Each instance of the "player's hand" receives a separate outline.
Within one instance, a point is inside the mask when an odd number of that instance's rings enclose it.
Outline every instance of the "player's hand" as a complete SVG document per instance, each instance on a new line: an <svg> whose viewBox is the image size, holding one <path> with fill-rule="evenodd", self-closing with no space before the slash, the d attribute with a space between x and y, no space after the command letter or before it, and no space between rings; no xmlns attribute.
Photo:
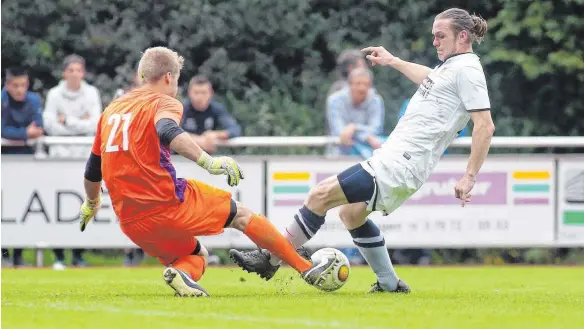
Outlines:
<svg viewBox="0 0 584 329"><path fill-rule="evenodd" d="M474 186L476 180L474 176L467 174L465 174L462 179L457 182L454 189L456 198L461 199L461 206L464 207L466 203L471 201L471 196L470 192Z"/></svg>
<svg viewBox="0 0 584 329"><path fill-rule="evenodd" d="M371 53L368 55L366 55L366 59L368 59L371 63L373 67L377 64L384 66L391 65L397 58L394 56L383 47L379 46L377 47L367 47L362 49L361 51Z"/></svg>
<svg viewBox="0 0 584 329"><path fill-rule="evenodd" d="M229 186L235 186L239 184L241 179L243 179L243 173L241 169L237 163L232 158L223 156L221 157L211 157L208 153L203 152L199 158L197 164L208 171L211 175L220 175L224 174L227 175L227 182Z"/></svg>
<svg viewBox="0 0 584 329"><path fill-rule="evenodd" d="M95 215L100 208L101 201L99 196L96 200L92 200L86 199L82 205L80 209L80 229L82 233L88 224Z"/></svg>

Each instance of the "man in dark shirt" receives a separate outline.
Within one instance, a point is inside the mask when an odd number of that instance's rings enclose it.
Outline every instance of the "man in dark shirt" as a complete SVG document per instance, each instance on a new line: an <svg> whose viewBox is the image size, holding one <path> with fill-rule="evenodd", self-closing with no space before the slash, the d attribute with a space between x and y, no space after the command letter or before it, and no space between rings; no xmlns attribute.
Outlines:
<svg viewBox="0 0 584 329"><path fill-rule="evenodd" d="M215 152L217 143L220 141L239 136L241 135L241 128L234 118L228 113L224 105L213 100L214 91L210 80L205 76L201 75L197 75L190 80L188 94L188 99L184 104L184 111L181 123L181 128L190 133L197 144L207 152Z"/></svg>
<svg viewBox="0 0 584 329"><path fill-rule="evenodd" d="M8 145L2 146L1 151L2 154L31 154L34 152L33 148L25 145L28 140L37 138L43 135L42 107L40 97L35 93L28 90L29 86L29 78L26 70L19 68L6 69L6 85L1 92L1 136ZM10 258L9 249L2 248L2 266L19 266L26 265L22 258L22 249L18 248L14 249L12 259Z"/></svg>
<svg viewBox="0 0 584 329"><path fill-rule="evenodd" d="M35 93L28 90L29 86L29 78L27 72L21 68L14 68L6 70L6 86L2 89L1 96L2 111L1 126L1 136L8 143L14 145L2 147L2 154L30 154L34 153L33 147L15 145L25 145L26 140L37 138L44 135L42 115L42 108L40 97Z"/></svg>

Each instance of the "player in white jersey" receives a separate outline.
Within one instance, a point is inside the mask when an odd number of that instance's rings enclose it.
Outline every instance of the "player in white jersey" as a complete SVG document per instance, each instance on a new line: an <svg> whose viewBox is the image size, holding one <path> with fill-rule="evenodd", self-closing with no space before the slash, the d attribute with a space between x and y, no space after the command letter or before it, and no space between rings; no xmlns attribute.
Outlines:
<svg viewBox="0 0 584 329"><path fill-rule="evenodd" d="M410 292L410 288L394 271L381 231L367 216L374 211L381 211L389 215L416 192L431 174L444 151L471 118L474 124L471 151L465 174L455 186L454 197L460 199L462 207L472 199L470 194L479 171L487 155L494 130L485 76L479 59L472 49L473 43L482 41L487 29L486 21L461 9L453 8L436 15L432 30L434 38L433 44L442 63L432 69L428 67L399 59L382 47L370 47L363 49L372 65L391 66L420 86L409 103L406 112L381 148L375 151L373 156L335 176L327 178L311 190L307 199L286 229L287 239L298 249L315 235L324 222L326 211L340 205L339 214L341 219L353 238L354 242L376 274L377 280L369 292ZM230 255L238 265L269 280L279 268L280 260L264 250L243 252L231 249Z"/></svg>

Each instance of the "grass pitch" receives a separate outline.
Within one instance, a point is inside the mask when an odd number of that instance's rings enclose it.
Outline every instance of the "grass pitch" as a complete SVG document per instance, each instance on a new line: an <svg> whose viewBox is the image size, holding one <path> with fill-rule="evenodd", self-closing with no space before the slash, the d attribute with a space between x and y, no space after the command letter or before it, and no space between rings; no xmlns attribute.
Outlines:
<svg viewBox="0 0 584 329"><path fill-rule="evenodd" d="M2 269L2 328L43 328L47 329L92 328L124 329L133 328L170 328L174 329L189 328L279 328L353 328L357 329L392 328L408 329L507 328L581 328L584 324L584 267L401 267L396 270L412 287L412 295L385 294L369 295L365 293L374 279L373 273L366 267L353 268L348 283L339 291L332 293L321 292L307 285L290 268L283 268L269 283L235 268L209 268L200 282L213 296L207 299L174 298L172 290L163 282L161 268L117 268L71 269L61 272L44 269Z"/></svg>

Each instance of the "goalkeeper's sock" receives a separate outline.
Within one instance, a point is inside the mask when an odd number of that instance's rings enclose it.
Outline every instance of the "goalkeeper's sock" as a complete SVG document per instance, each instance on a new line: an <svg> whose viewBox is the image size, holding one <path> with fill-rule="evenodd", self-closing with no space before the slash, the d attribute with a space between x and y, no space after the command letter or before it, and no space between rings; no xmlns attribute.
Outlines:
<svg viewBox="0 0 584 329"><path fill-rule="evenodd" d="M204 256L194 255L188 255L180 258L172 264L174 268L178 269L188 274L194 281L198 281L204 273L206 268Z"/></svg>
<svg viewBox="0 0 584 329"><path fill-rule="evenodd" d="M325 221L325 216L318 215L305 206L303 206L294 216L294 220L286 227L286 237L293 245L297 249L301 247L312 238L324 223ZM269 262L273 265L279 264L280 260L273 254Z"/></svg>
<svg viewBox="0 0 584 329"><path fill-rule="evenodd" d="M265 217L258 215L252 215L248 225L242 233L246 234L258 247L266 249L273 255L278 258L283 260L299 272L302 273L306 271L312 267L311 262L305 259L297 253L294 247Z"/></svg>
<svg viewBox="0 0 584 329"><path fill-rule="evenodd" d="M355 229L349 230L354 242L369 265L375 273L380 286L387 291L392 291L396 289L399 279L392 265L383 235L377 225L368 219L363 225Z"/></svg>

